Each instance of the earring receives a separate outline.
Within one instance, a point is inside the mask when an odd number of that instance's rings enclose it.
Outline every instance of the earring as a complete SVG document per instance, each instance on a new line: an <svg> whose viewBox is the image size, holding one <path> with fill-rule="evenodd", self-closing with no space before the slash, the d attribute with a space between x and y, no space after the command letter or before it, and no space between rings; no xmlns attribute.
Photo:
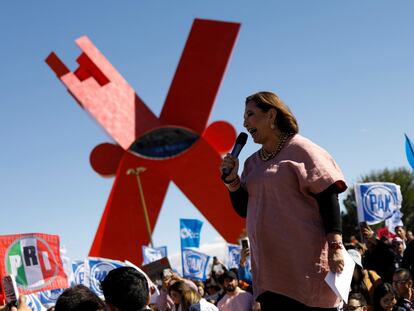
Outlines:
<svg viewBox="0 0 414 311"><path fill-rule="evenodd" d="M272 123L270 126L270 127L272 130L275 129L275 125Z"/></svg>

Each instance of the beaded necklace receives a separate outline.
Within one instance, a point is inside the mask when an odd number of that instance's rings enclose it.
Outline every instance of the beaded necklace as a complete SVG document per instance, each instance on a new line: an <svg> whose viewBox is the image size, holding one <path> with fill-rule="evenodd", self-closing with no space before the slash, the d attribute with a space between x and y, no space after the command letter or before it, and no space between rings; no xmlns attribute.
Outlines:
<svg viewBox="0 0 414 311"><path fill-rule="evenodd" d="M292 134L290 133L282 133L280 136L279 142L276 148L276 150L270 153L266 151L263 147L259 150L259 155L262 161L267 161L274 158L283 148L286 142Z"/></svg>

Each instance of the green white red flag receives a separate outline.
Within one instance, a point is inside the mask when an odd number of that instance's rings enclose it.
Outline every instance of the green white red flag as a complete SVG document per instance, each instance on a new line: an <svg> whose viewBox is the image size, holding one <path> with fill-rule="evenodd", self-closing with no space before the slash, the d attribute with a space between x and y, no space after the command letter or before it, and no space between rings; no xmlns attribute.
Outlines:
<svg viewBox="0 0 414 311"><path fill-rule="evenodd" d="M11 274L15 275L19 293L26 294L58 288L64 288L68 287L68 282L65 274L60 256L60 244L58 236L39 233L4 235L0 236L0 277Z"/></svg>

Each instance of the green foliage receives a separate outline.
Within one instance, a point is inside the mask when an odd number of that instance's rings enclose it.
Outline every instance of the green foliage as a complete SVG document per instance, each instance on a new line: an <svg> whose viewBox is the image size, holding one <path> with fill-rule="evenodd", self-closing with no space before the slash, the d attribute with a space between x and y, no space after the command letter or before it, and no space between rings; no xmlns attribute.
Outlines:
<svg viewBox="0 0 414 311"><path fill-rule="evenodd" d="M366 176L363 176L358 182L362 183L367 182L392 182L400 186L403 200L401 210L403 214L403 221L408 230L414 230L414 176L410 169L403 168L399 168L394 170L386 169L381 171L373 172ZM342 201L346 209L346 213L341 213L344 239L347 242L350 236L353 235L359 236L359 228L358 224L354 189L351 186L347 197ZM374 229L383 225L379 224L372 227Z"/></svg>

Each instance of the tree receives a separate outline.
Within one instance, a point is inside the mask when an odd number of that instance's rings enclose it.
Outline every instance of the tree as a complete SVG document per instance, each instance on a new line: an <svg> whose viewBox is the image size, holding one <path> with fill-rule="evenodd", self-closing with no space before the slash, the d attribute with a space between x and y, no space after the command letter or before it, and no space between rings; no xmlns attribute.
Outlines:
<svg viewBox="0 0 414 311"><path fill-rule="evenodd" d="M392 169L385 169L381 171L373 172L368 175L362 177L359 182L363 183L368 182L392 182L399 185L401 189L402 199L402 204L401 211L403 214L403 222L407 229L410 230L414 229L414 176L410 169L402 168ZM346 213L341 214L344 239L346 241L352 235L359 236L359 230L354 189L351 188L347 196L343 201L343 203L346 209Z"/></svg>

